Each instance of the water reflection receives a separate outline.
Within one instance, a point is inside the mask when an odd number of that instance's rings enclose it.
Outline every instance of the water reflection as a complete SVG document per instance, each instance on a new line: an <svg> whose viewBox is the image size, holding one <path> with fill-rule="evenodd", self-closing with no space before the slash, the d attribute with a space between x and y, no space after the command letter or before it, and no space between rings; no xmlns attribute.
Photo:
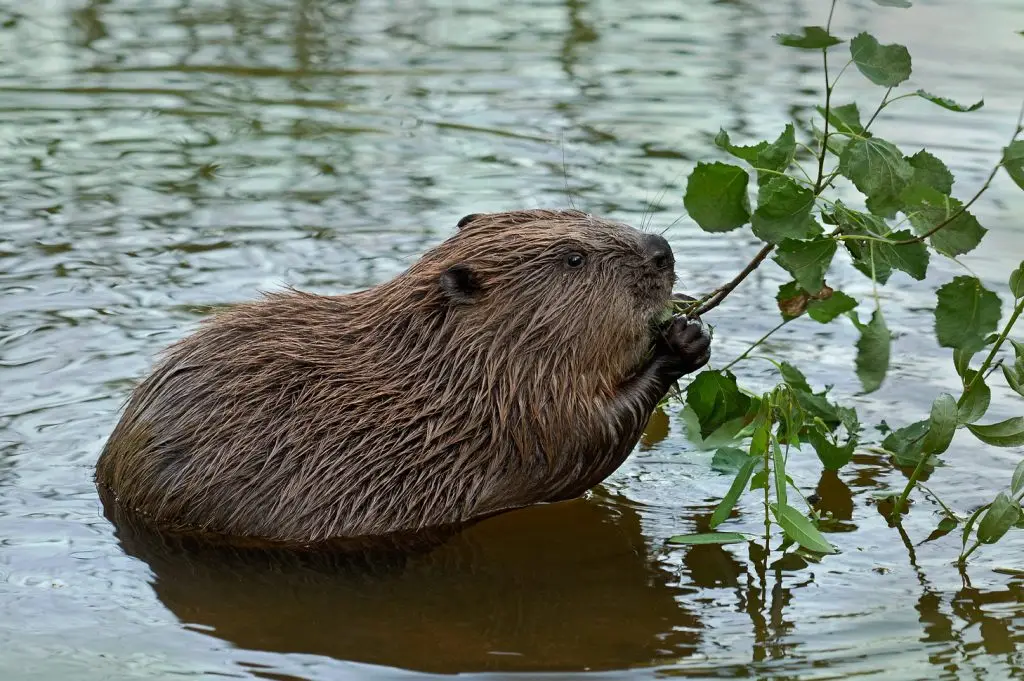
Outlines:
<svg viewBox="0 0 1024 681"><path fill-rule="evenodd" d="M703 624L676 600L681 590L654 556L641 529L640 516L625 497L602 495L505 514L477 524L427 553L381 555L373 557L321 553L306 555L206 548L160 540L120 521L118 534L122 549L149 565L155 595L186 625L244 648L283 653L310 653L338 659L441 673L507 670L602 670L655 664L690 655L701 639ZM706 565L717 573L722 566Z"/></svg>

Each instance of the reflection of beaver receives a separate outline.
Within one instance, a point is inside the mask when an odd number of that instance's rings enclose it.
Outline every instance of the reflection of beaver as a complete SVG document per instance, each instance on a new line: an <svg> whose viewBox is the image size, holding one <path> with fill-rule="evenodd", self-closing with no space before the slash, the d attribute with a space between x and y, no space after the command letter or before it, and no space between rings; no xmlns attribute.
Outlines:
<svg viewBox="0 0 1024 681"><path fill-rule="evenodd" d="M615 670L670 663L693 653L703 637L703 622L685 606L687 592L646 539L635 502L598 486L593 497L534 507L478 522L429 554L378 556L371 560L345 552L225 548L222 542L204 544L195 539L150 532L119 514L117 505L108 508L125 552L144 561L154 594L186 627L229 643L232 648L270 653L313 655L334 660L437 673ZM373 677L371 670L355 669L350 674L326 673L314 678ZM298 678L266 669L265 678ZM737 581L736 574L717 573L715 579ZM260 662L273 664L275 658L260 654ZM718 570L724 563L710 562Z"/></svg>
<svg viewBox="0 0 1024 681"><path fill-rule="evenodd" d="M665 239L579 213L536 210L464 217L455 236L429 251L404 274L373 288L344 296L321 296L292 291L233 307L172 348L153 374L135 390L97 465L97 480L124 506L163 528L287 542L311 542L340 537L373 536L468 522L515 507L576 497L608 476L629 455L654 407L675 380L707 363L710 339L699 322L677 317L656 334L651 321L668 305L675 277L672 251Z"/></svg>

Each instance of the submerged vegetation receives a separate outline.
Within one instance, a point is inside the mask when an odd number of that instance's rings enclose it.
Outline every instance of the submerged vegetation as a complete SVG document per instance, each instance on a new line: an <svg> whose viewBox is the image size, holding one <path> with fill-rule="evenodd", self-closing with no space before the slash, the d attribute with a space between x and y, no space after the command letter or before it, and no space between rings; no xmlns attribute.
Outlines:
<svg viewBox="0 0 1024 681"><path fill-rule="evenodd" d="M1001 170L1024 190L1024 106L1002 155L977 193L964 201L953 196L954 177L943 161L924 148L909 155L871 130L884 110L905 98L922 98L952 112L965 115L984 106L983 100L967 105L921 90L897 92L911 74L911 56L904 45L884 44L865 31L851 38L832 35L833 0L826 24L774 37L781 46L821 52L824 80L824 100L807 126L809 140L798 140L797 125L789 122L775 140L739 146L724 129L714 138L717 146L743 163L699 162L688 180L683 201L691 218L706 232L722 233L748 228L764 245L738 276L696 302L680 305L680 313L703 314L718 305L769 257L793 277L777 291L779 324L724 367L699 373L681 392L688 431L698 440L718 445L712 465L735 476L732 485L710 518L712 532L672 537L673 544L745 542L748 535L717 530L728 520L739 498L748 491L763 499L766 547L776 526L785 535L780 548L821 555L836 551L820 531L814 506L803 499L809 513L799 511L799 491L785 472L789 455L813 450L825 468L834 472L848 465L858 448L881 452L909 474L905 487L880 500L894 525L899 525L913 495L923 490L922 476L947 451L957 430L965 430L989 446L1024 446L1024 415L992 423L986 416L992 399L990 384L999 379L1024 397L1024 345L1010 336L1024 308L1024 264L1006 275L1012 300L1004 301L971 273L955 277L938 288L934 316L936 343L948 350L962 385L958 395L937 394L926 418L904 425L877 424L880 441L872 441L854 408L835 402L828 387L815 391L797 366L765 357L778 371L782 382L762 395L740 387L732 370L778 329L806 316L816 324L852 323L857 332L855 371L865 395L878 390L887 377L893 341L879 293L897 271L919 281L926 279L932 258L956 259L976 248L987 232L970 211ZM932 494L943 514L932 539L961 528L963 546L959 560L961 567L980 546L996 542L1013 528L1024 528L1024 464L1021 460L991 502L969 513L955 511ZM829 266L842 251L873 285L873 310L867 319L857 314L858 300L827 285ZM853 69L885 92L866 120L855 102L841 102L838 82ZM863 210L839 199L836 181L846 179L862 196ZM874 0L880 5L910 7L905 0Z"/></svg>

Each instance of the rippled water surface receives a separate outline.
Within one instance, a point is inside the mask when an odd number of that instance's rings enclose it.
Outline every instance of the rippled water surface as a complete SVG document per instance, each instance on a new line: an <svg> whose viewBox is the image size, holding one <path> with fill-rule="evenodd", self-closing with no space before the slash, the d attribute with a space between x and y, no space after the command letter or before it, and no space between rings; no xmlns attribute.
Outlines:
<svg viewBox="0 0 1024 681"><path fill-rule="evenodd" d="M779 48L769 36L824 21L826 2L542 0L514 3L425 0L52 0L18 3L0 1L0 678L13 680L226 677L285 679L403 678L432 673L651 676L787 678L1009 679L1024 676L1024 581L1001 569L1024 566L1024 541L1018 536L978 553L967 584L952 564L960 545L955 535L922 544L939 518L935 501L920 496L901 533L887 526L871 495L902 484L902 474L867 454L837 478L806 457L791 467L796 483L836 517L828 536L843 552L815 563L775 556L765 564L756 547L661 548L669 535L703 528L729 483L686 438L676 414L656 418L636 454L587 499L512 513L480 524L426 557L373 573L249 560L195 560L116 534L104 518L91 479L93 463L127 393L163 346L191 330L206 306L236 302L285 284L316 291L348 292L391 277L448 234L464 213L569 203L639 225L647 214L673 241L682 283L704 292L739 270L757 248L740 234L708 237L682 216L682 181L697 160L719 157L711 138L721 125L743 140L776 135L791 115L803 116L823 95L817 55ZM966 117L911 99L893 107L878 129L909 153L926 145L949 163L966 198L980 185L1010 134L1024 88L1024 9L1019 0L922 0L909 11L862 2L840 2L835 29L848 37L861 28L910 46L917 86L987 106ZM870 422L918 420L939 391L957 386L948 357L931 338L932 291L960 267L936 261L928 282L895 279L883 298L890 327L899 333L890 380L871 398L855 398L850 325L792 325L765 347L765 354L798 360L816 385L833 384ZM1021 450L996 450L960 436L928 486L949 504L970 511L1005 484ZM965 263L1005 295L1005 277L1024 255L1024 199L1002 175L976 212L991 232ZM769 263L714 314L718 366L777 323L773 297L783 273ZM881 94L852 70L844 74L837 97L871 111ZM748 386L769 386L777 379L769 362L748 362L738 368ZM866 280L841 262L830 282L866 298ZM992 418L1014 416L1021 404L999 387ZM758 508L751 501L732 525L757 532Z"/></svg>

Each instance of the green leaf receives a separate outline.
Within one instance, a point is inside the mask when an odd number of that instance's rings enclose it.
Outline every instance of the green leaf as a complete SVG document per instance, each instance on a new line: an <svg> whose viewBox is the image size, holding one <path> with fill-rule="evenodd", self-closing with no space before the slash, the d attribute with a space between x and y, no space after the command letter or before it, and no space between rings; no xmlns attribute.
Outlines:
<svg viewBox="0 0 1024 681"><path fill-rule="evenodd" d="M804 374L796 367L786 362L780 362L779 366L784 382L798 391L812 392L811 388Z"/></svg>
<svg viewBox="0 0 1024 681"><path fill-rule="evenodd" d="M1011 293L1017 299L1024 297L1024 261L1022 261L1018 268L1011 273L1009 280L1009 285Z"/></svg>
<svg viewBox="0 0 1024 681"><path fill-rule="evenodd" d="M948 98L938 96L919 89L914 94L935 104L945 109L956 112L971 112L984 107L984 100L982 99L970 105L962 105Z"/></svg>
<svg viewBox="0 0 1024 681"><path fill-rule="evenodd" d="M912 181L912 185L921 185L929 187L946 195L951 194L954 181L954 177L942 160L923 149L907 159L914 170Z"/></svg>
<svg viewBox="0 0 1024 681"><path fill-rule="evenodd" d="M836 429L842 424L852 436L861 429L855 408L841 407L828 401L827 390L820 393L814 394L807 392L797 392L798 401L806 412L832 430Z"/></svg>
<svg viewBox="0 0 1024 681"><path fill-rule="evenodd" d="M753 475L750 485L750 491L763 490L768 490L768 471L763 468Z"/></svg>
<svg viewBox="0 0 1024 681"><path fill-rule="evenodd" d="M856 187L871 200L891 202L893 206L898 206L898 198L914 177L914 168L895 145L887 141L874 137L853 139L844 149L839 158L839 170L841 174L851 180Z"/></svg>
<svg viewBox="0 0 1024 681"><path fill-rule="evenodd" d="M735 443L740 432L744 427L745 417L740 417L727 421L706 437L700 436L700 422L698 416L688 404L683 407L680 414L684 425L686 438L694 444L696 449L703 451L709 451Z"/></svg>
<svg viewBox="0 0 1024 681"><path fill-rule="evenodd" d="M986 289L976 277L958 276L948 283L939 288L937 294L938 302L935 312L935 331L940 346L947 347L977 349L984 345L986 336L997 328L1001 315L1001 305L998 295Z"/></svg>
<svg viewBox="0 0 1024 681"><path fill-rule="evenodd" d="M1008 339L1015 349L1015 363L1011 366L1004 364L1002 370L1009 386L1020 395L1024 397L1024 345L1017 342L1012 339Z"/></svg>
<svg viewBox="0 0 1024 681"><path fill-rule="evenodd" d="M904 272L916 280L921 281L925 279L929 262L929 253L926 245L922 242L891 245L887 244L878 244L878 249L882 258L893 268ZM914 236L908 231L897 231L890 234L891 239L898 242L910 240Z"/></svg>
<svg viewBox="0 0 1024 681"><path fill-rule="evenodd" d="M776 177L775 173L784 172L792 163L796 149L795 130L793 124L787 124L784 130L776 140L759 151L756 166L758 170L758 184L762 186ZM760 172L763 170L775 172Z"/></svg>
<svg viewBox="0 0 1024 681"><path fill-rule="evenodd" d="M993 343L997 340L999 334L990 334L984 341L981 346L969 346L954 349L953 354L954 366L958 374L962 377L966 375L972 358L984 347Z"/></svg>
<svg viewBox="0 0 1024 681"><path fill-rule="evenodd" d="M892 272L892 267L883 256L880 250L881 242L873 240L844 239L843 243L852 257L855 268L866 276L882 284L886 283ZM843 234L849 236L865 236L875 238L883 238L888 231L887 225L878 218L849 208L837 200L835 211L828 215L840 229Z"/></svg>
<svg viewBox="0 0 1024 681"><path fill-rule="evenodd" d="M941 393L933 402L930 415L929 429L923 441L922 450L924 454L940 454L947 450L953 438L958 422L958 408L957 403L953 396L947 393Z"/></svg>
<svg viewBox="0 0 1024 681"><path fill-rule="evenodd" d="M968 424L966 427L980 440L990 445L1002 447L1015 447L1024 445L1024 417L1014 417L994 424L984 425Z"/></svg>
<svg viewBox="0 0 1024 681"><path fill-rule="evenodd" d="M991 544L996 542L1004 536L1008 530L1016 524L1022 512L1020 504L1005 492L1000 492L993 501L991 506L982 518L978 526L977 535L978 540L984 544Z"/></svg>
<svg viewBox="0 0 1024 681"><path fill-rule="evenodd" d="M711 462L711 467L715 470L724 473L730 473L735 474L747 461L749 457L745 451L734 447L721 447L716 450Z"/></svg>
<svg viewBox="0 0 1024 681"><path fill-rule="evenodd" d="M799 446L801 429L803 428L806 415L797 397L797 392L785 383L775 387L771 394L771 402L774 408L775 419L780 424L777 433L777 440L785 444Z"/></svg>
<svg viewBox="0 0 1024 681"><path fill-rule="evenodd" d="M723 129L721 129L714 139L715 144L732 155L745 161L752 165L756 164L759 153L768 146L768 142L764 141L759 142L755 145L745 146L740 146L732 145L728 133Z"/></svg>
<svg viewBox="0 0 1024 681"><path fill-rule="evenodd" d="M855 309L858 303L855 299L840 291L834 291L826 298L822 298L811 301L807 307L807 313L814 320L820 323L828 323L837 317Z"/></svg>
<svg viewBox="0 0 1024 681"><path fill-rule="evenodd" d="M946 535L956 528L959 524L956 518L947 515L941 519L937 527L925 540L925 542L933 541Z"/></svg>
<svg viewBox="0 0 1024 681"><path fill-rule="evenodd" d="M965 384L970 385L969 389L964 392L958 402L958 423L963 424L969 424L977 422L984 416L990 404L991 398L991 391L981 376L975 380L976 371L968 369L963 373Z"/></svg>
<svg viewBox="0 0 1024 681"><path fill-rule="evenodd" d="M747 189L749 178L748 172L738 166L722 163L703 163L698 163L688 180L684 201L684 205L689 214L705 232L726 232L741 227L750 220L750 207Z"/></svg>
<svg viewBox="0 0 1024 681"><path fill-rule="evenodd" d="M699 373L686 389L686 402L699 418L701 436L705 438L726 422L745 415L750 405L750 397L744 394L738 389L735 377L730 371L705 371Z"/></svg>
<svg viewBox="0 0 1024 681"><path fill-rule="evenodd" d="M1024 140L1016 140L1003 149L1002 163L1003 167L1017 185L1024 190Z"/></svg>
<svg viewBox="0 0 1024 681"><path fill-rule="evenodd" d="M820 232L822 228L810 217L815 198L811 189L802 186L788 177L776 177L760 187L758 197L758 206L751 219L753 233L762 240L771 243L778 243L787 238L801 239L811 237Z"/></svg>
<svg viewBox="0 0 1024 681"><path fill-rule="evenodd" d="M893 269L903 271L916 280L923 280L926 276L930 258L927 246L923 242L907 243L897 243L910 240L913 236L910 232L903 230L886 235L888 229L886 224L877 217L852 210L837 202L837 207L833 215L845 235L872 237L864 240L844 239L844 244L854 260L854 267L870 278L872 274L872 263L875 279L880 283L886 283ZM883 237L894 243L888 243L874 238Z"/></svg>
<svg viewBox="0 0 1024 681"><path fill-rule="evenodd" d="M851 57L858 70L874 84L885 87L895 87L907 79L911 73L911 57L905 46L894 44L882 45L870 34L862 32L853 39L850 44Z"/></svg>
<svg viewBox="0 0 1024 681"><path fill-rule="evenodd" d="M831 35L823 28L819 26L805 26L802 30L802 34L778 34L773 37L780 45L805 49L821 49L830 47L845 41Z"/></svg>
<svg viewBox="0 0 1024 681"><path fill-rule="evenodd" d="M774 477L777 502L784 505L787 504L785 461L782 450L778 443L773 440L773 459Z"/></svg>
<svg viewBox="0 0 1024 681"><path fill-rule="evenodd" d="M921 235L931 232L935 227L949 220L943 227L929 237L931 245L942 254L953 257L969 252L977 246L987 232L970 212L963 209L963 205L959 200L945 195L930 187L919 185L915 185L901 193L903 208L916 232Z"/></svg>
<svg viewBox="0 0 1024 681"><path fill-rule="evenodd" d="M1021 396L1024 396L1024 363L1019 361L1013 366L1002 365L1002 371L1005 379L1009 387Z"/></svg>
<svg viewBox="0 0 1024 681"><path fill-rule="evenodd" d="M726 495L715 509L709 522L710 529L714 529L728 518L740 496L743 492L756 466L763 463L759 458L750 457L737 473Z"/></svg>
<svg viewBox="0 0 1024 681"><path fill-rule="evenodd" d="M748 541L746 536L739 533L715 532L711 533L703 533L680 535L673 536L667 539L666 543L674 545L703 545L714 544L718 545L744 543Z"/></svg>
<svg viewBox="0 0 1024 681"><path fill-rule="evenodd" d="M1017 464L1012 477L1011 488L1011 494L1015 497L1024 492L1024 458Z"/></svg>
<svg viewBox="0 0 1024 681"><path fill-rule="evenodd" d="M991 503L978 508L969 518L965 524L962 534L962 542L963 550L966 550L968 541L971 531L981 514L991 507Z"/></svg>
<svg viewBox="0 0 1024 681"><path fill-rule="evenodd" d="M846 445L840 446L833 443L822 433L815 429L809 429L804 436L813 447L819 459L827 470L837 471L847 464L852 458L856 445L856 441L850 441Z"/></svg>
<svg viewBox="0 0 1024 681"><path fill-rule="evenodd" d="M855 102L846 105L830 107L827 119L834 131L854 136L865 136L865 131L860 121L860 117L859 110ZM825 108L820 107L816 107L819 114L825 117Z"/></svg>
<svg viewBox="0 0 1024 681"><path fill-rule="evenodd" d="M749 455L760 459L763 454L767 452L771 437L771 428L773 423L772 416L772 406L769 400L762 398L758 412L751 426L751 441L748 450Z"/></svg>
<svg viewBox="0 0 1024 681"><path fill-rule="evenodd" d="M824 276L830 265L837 248L836 242L827 236L809 241L802 241L791 239L784 239L779 245L773 259L782 267L792 274L795 280L809 293L817 293L824 287Z"/></svg>
<svg viewBox="0 0 1024 681"><path fill-rule="evenodd" d="M891 335L886 325L880 309L876 309L872 315L871 321L866 325L861 323L854 312L849 315L860 332L860 337L857 343L856 371L863 388L863 393L872 393L882 385L889 366L890 356Z"/></svg>
<svg viewBox="0 0 1024 681"><path fill-rule="evenodd" d="M929 430L930 422L926 420L916 422L891 432L884 438L881 444L884 449L892 453L897 465L902 466L910 466L915 465L921 460L924 439Z"/></svg>
<svg viewBox="0 0 1024 681"><path fill-rule="evenodd" d="M835 547L831 545L809 519L794 508L785 504L773 503L769 505L780 526L788 537L795 541L807 550L829 554L837 553Z"/></svg>

